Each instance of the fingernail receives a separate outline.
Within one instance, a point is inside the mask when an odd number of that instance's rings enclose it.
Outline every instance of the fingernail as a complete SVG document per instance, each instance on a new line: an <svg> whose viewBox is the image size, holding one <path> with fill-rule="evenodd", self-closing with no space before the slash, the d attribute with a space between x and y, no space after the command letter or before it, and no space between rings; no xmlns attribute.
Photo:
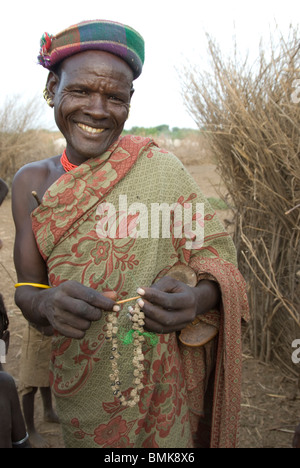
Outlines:
<svg viewBox="0 0 300 468"><path fill-rule="evenodd" d="M114 305L116 306L113 306L113 311L115 312L119 312L120 311L120 307L118 305Z"/></svg>
<svg viewBox="0 0 300 468"><path fill-rule="evenodd" d="M138 288L137 291L138 294L142 296L145 295L145 291L141 288Z"/></svg>
<svg viewBox="0 0 300 468"><path fill-rule="evenodd" d="M144 301L141 299L140 298L137 302L140 307L142 308L144 305Z"/></svg>
<svg viewBox="0 0 300 468"><path fill-rule="evenodd" d="M134 310L132 306L130 306L129 305L128 310L130 313L134 311L132 310Z"/></svg>

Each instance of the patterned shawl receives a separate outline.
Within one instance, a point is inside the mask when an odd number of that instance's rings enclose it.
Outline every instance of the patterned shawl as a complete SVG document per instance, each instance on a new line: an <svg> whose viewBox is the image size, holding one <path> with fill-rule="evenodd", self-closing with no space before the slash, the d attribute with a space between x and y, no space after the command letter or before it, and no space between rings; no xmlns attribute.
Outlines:
<svg viewBox="0 0 300 468"><path fill-rule="evenodd" d="M241 387L241 318L248 319L248 307L244 281L236 266L236 254L234 245L196 184L180 162L171 154L158 148L151 139L128 136L118 140L103 156L88 161L60 178L47 191L40 206L32 213L32 221L38 247L47 264L50 283L55 287L70 278L100 291L115 290L120 299L134 296L138 286L149 286L177 263L189 265L200 278L209 278L219 283L222 294L222 304L219 311L213 311L200 318L204 321L218 325L219 336L207 346L192 349L177 342L177 334L158 335L159 341L157 345L146 343L143 349L146 370L140 404L135 407L123 409L112 394L110 387L110 348L104 337L107 324L105 312L99 322L93 323L83 340L73 340L57 335L54 341L50 375L67 447L141 447L156 448L189 447L209 444L213 447L236 447L238 439ZM205 238L202 247L194 250L187 248L187 237L176 238L172 224L169 238L143 238L139 236L110 236L110 230L119 233L125 222L129 233L138 227L136 215L124 217L122 209L116 210L115 222L106 224L106 237L98 237L103 230L104 209L110 206L119 207L120 195L126 195L128 206L141 203L151 212L151 204L156 203L204 203ZM132 347L120 344L120 362L122 391L126 397L132 387ZM119 327L126 332L131 328L125 307L119 314ZM204 440L207 422L210 441Z"/></svg>

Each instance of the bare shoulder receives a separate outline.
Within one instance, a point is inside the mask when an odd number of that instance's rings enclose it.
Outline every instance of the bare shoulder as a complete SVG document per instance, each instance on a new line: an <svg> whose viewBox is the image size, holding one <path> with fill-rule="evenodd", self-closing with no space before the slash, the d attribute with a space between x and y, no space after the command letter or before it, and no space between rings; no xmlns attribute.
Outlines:
<svg viewBox="0 0 300 468"><path fill-rule="evenodd" d="M26 211L30 213L36 207L36 203L33 198L32 193L33 191L37 193L39 199L41 200L44 194L53 182L59 178L64 172L60 162L60 156L55 156L50 158L30 163L22 167L16 174L13 181L12 190L12 199L13 213L15 207L22 203L24 209L26 206Z"/></svg>
<svg viewBox="0 0 300 468"><path fill-rule="evenodd" d="M13 184L15 185L21 183L24 185L30 185L38 183L42 183L53 173L57 172L59 165L60 156L55 156L43 160L37 161L27 164L20 169L16 174L14 178Z"/></svg>

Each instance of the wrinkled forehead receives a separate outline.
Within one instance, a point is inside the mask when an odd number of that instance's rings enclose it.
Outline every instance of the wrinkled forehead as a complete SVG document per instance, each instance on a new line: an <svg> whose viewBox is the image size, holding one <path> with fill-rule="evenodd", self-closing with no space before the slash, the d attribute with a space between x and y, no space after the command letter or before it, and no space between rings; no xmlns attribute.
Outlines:
<svg viewBox="0 0 300 468"><path fill-rule="evenodd" d="M109 53L100 51L86 51L77 54L64 60L60 65L60 76L64 73L68 75L71 78L89 77L94 78L101 77L106 77L112 80L120 80L131 84L133 80L133 72L126 62L119 58Z"/></svg>

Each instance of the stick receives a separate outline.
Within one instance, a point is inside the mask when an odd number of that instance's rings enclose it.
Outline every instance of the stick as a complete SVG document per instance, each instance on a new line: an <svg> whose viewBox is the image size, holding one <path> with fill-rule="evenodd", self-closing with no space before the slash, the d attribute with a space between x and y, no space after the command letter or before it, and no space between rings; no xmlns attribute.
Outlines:
<svg viewBox="0 0 300 468"><path fill-rule="evenodd" d="M116 304L121 305L119 304L123 304L134 300L140 299L139 298L142 296L135 296L137 297L130 298L116 302Z"/></svg>
<svg viewBox="0 0 300 468"><path fill-rule="evenodd" d="M12 280L13 284L15 284L15 280L14 279L9 272L5 266L1 261L0 264L6 272L10 279Z"/></svg>
<svg viewBox="0 0 300 468"><path fill-rule="evenodd" d="M41 202L38 196L36 191L33 191L31 192L36 201L37 201L38 205L41 205Z"/></svg>
<svg viewBox="0 0 300 468"><path fill-rule="evenodd" d="M295 211L295 209L300 207L300 204L297 205L291 209L286 212L285 211L285 215L286 215L290 214L294 209Z"/></svg>

